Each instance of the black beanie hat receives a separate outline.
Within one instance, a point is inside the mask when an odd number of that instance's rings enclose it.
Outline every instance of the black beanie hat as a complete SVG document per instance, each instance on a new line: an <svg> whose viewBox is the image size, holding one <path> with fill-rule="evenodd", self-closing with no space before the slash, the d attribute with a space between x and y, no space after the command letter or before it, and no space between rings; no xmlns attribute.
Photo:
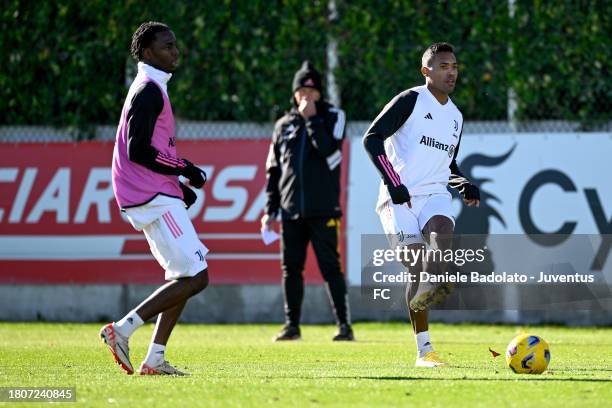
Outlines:
<svg viewBox="0 0 612 408"><path fill-rule="evenodd" d="M302 63L301 68L295 73L292 88L294 93L300 88L304 87L308 87L316 89L322 93L322 80L321 75L314 67L310 61L306 60Z"/></svg>

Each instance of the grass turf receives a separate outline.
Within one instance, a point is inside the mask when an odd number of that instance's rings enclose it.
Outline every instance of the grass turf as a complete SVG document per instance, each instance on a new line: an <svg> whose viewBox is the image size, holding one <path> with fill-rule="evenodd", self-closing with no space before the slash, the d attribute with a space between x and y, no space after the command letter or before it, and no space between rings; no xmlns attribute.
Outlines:
<svg viewBox="0 0 612 408"><path fill-rule="evenodd" d="M150 406L366 406L470 407L553 406L610 406L612 399L612 328L533 327L529 330L549 341L552 356L549 370L541 375L516 375L505 367L503 355L507 344L519 329L511 326L433 324L430 329L435 347L452 366L444 369L418 369L414 367L415 345L407 323L364 323L355 325L356 343L332 343L333 326L302 326L303 341L279 344L270 342L280 325L178 325L170 341L166 359L193 375L187 378L127 376L115 363L98 336L99 324L0 323L0 387L49 386L76 386L77 404L87 406L117 405ZM137 367L145 354L152 326L146 325L137 331L130 341L132 362ZM489 346L502 354L494 360L488 350Z"/></svg>

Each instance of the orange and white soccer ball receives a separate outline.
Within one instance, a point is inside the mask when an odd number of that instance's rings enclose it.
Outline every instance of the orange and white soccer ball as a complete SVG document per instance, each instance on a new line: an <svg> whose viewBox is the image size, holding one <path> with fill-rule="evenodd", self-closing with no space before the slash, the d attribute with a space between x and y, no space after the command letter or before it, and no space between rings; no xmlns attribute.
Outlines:
<svg viewBox="0 0 612 408"><path fill-rule="evenodd" d="M548 343L539 336L527 333L516 336L508 345L506 353L506 362L509 368L516 373L523 374L540 374L546 370L550 361L550 349Z"/></svg>

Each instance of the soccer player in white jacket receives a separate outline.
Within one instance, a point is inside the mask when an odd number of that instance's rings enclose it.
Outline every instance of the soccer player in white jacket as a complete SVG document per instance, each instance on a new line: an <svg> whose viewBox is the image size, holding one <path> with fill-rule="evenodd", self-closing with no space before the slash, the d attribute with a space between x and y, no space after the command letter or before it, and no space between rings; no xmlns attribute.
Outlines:
<svg viewBox="0 0 612 408"><path fill-rule="evenodd" d="M441 250L450 249L454 223L451 196L447 189L447 185L458 189L466 205L478 207L480 200L479 189L470 183L460 172L456 162L463 126L462 114L448 96L455 88L458 72L453 46L447 43L435 43L427 48L422 57L421 73L425 78L426 84L403 91L392 99L372 123L363 138L364 147L382 177L376 209L385 232L390 239L392 247L408 247L410 253L415 254L417 249L424 249L426 244ZM416 363L417 367L433 367L446 365L434 351L428 332L428 308L446 298L451 288L449 284L429 285L417 282L407 285L406 296L410 318L416 339L418 353ZM415 275L420 271L442 271L443 266L419 257ZM406 265L417 260L407 260Z"/></svg>

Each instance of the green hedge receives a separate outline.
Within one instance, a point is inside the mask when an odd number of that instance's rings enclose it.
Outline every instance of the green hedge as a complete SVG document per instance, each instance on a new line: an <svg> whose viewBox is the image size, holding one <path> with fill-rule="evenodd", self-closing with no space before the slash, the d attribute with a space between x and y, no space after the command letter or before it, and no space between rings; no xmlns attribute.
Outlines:
<svg viewBox="0 0 612 408"><path fill-rule="evenodd" d="M117 105L124 93L123 66L125 60L126 30L117 29L118 24L106 18L116 11L102 1L79 6L79 1L49 2L5 1L1 11L0 38L3 60L0 76L0 86L3 90L0 108L0 124L51 124L59 126L81 126L88 123L108 123L117 119ZM116 40L124 36L121 44Z"/></svg>
<svg viewBox="0 0 612 408"><path fill-rule="evenodd" d="M403 90L424 83L424 79L420 73L421 57L426 47L434 42L447 41L454 45L460 68L460 74L455 93L452 97L468 119L489 120L504 120L506 115L507 79L505 73L507 62L508 14L505 1L466 0L458 2L413 1L415 2L358 0L347 2L341 9L341 19L336 29L340 40L340 59L342 67L338 75L341 85L343 106L352 117L363 119L372 119L393 96Z"/></svg>
<svg viewBox="0 0 612 408"><path fill-rule="evenodd" d="M612 1L577 1L567 0L554 2L518 0L512 30L517 34L512 37L514 57L508 73L512 87L516 90L520 102L518 114L520 119L547 119L578 120L587 128L612 118L612 87L610 63L612 56L611 40L612 34Z"/></svg>
<svg viewBox="0 0 612 408"><path fill-rule="evenodd" d="M174 109L180 117L197 120L271 121L287 108L291 93L291 81L303 58L310 58L324 68L326 42L327 4L293 0L280 2L258 1L113 1L99 0L86 2L71 0L33 2L12 0L1 11L0 30L2 54L10 62L1 64L0 79L3 95L0 104L0 124L49 124L74 127L79 134L87 136L87 125L117 122L126 91L126 78L133 74L135 63L129 55L130 37L141 22L151 20L167 22L176 34L181 52L182 67L169 85Z"/></svg>
<svg viewBox="0 0 612 408"><path fill-rule="evenodd" d="M328 22L327 1L184 1L88 1L64 0L40 2L5 0L0 11L0 45L4 59L0 69L0 124L47 124L72 127L88 136L87 125L116 123L126 91L127 78L133 75L134 63L128 54L131 35L141 21L156 20L170 24L179 39L182 67L170 84L174 108L180 117L197 120L271 121L289 106L291 77L304 58L312 59L323 70L328 34L338 38L340 65L336 74L341 87L343 106L351 120L371 120L391 97L402 90L423 83L419 72L420 56L427 45L435 41L448 41L455 44L461 71L457 90L453 97L469 120L505 120L508 87L515 89L519 101L518 114L521 119L548 119L579 120L585 124L608 119L612 88L609 73L612 1L581 2L567 1L555 2L516 0L515 18L510 19L506 1L466 0L459 2L354 0L337 1L340 19Z"/></svg>

